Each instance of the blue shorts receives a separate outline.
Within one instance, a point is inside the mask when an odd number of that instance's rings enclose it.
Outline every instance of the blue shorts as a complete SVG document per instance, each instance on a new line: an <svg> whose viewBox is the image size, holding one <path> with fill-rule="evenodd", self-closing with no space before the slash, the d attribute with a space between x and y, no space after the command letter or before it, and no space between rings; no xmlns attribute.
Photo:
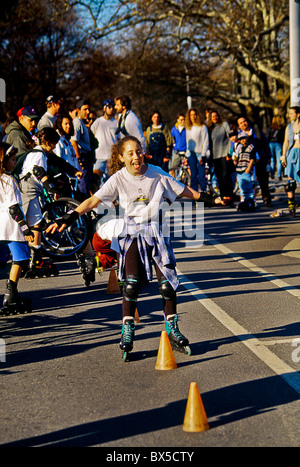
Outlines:
<svg viewBox="0 0 300 467"><path fill-rule="evenodd" d="M7 241L0 241L1 251L5 250L4 249L3 247L7 247L10 251L12 258L12 260L16 262L29 260L30 258L30 250L28 245L27 242Z"/></svg>

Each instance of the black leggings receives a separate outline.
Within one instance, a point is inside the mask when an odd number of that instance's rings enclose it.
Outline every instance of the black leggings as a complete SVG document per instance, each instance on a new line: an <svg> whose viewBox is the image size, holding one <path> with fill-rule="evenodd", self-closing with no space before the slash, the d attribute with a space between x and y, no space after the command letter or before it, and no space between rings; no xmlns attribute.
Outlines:
<svg viewBox="0 0 300 467"><path fill-rule="evenodd" d="M137 241L138 240L134 239L127 252L125 258L125 276L132 275L142 278L144 277L145 273L144 267L140 257L138 249ZM170 299L163 299L163 303L164 313L166 317L169 315L176 314L177 299L176 298L176 293L174 290L174 296ZM135 317L136 302L128 301L123 297L122 310L123 308L123 318L127 316ZM154 261L157 278L158 280L163 277L163 274Z"/></svg>

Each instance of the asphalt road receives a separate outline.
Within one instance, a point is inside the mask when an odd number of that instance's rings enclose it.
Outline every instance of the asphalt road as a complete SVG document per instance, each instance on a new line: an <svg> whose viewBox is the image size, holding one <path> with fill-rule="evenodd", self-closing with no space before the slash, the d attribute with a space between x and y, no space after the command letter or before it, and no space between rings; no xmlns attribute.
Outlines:
<svg viewBox="0 0 300 467"><path fill-rule="evenodd" d="M269 216L276 208L288 211L282 188L277 186L272 209L265 208L258 197L258 210L253 213L238 213L233 207L205 209L205 241L191 248L192 243L176 238L174 242L180 286L178 290L178 309L181 330L190 340L192 353L190 357L174 351L177 368L166 372L155 369L163 322L161 301L155 279L141 292L137 307L140 321L137 325L134 349L129 363L122 362L119 346L121 323L121 296L106 294L108 271L89 287L84 286L75 261L59 264L60 275L53 279L20 280L19 291L33 300L34 312L28 315L1 318L0 374L1 410L0 446L75 447L105 447L105 460L114 460L106 456L135 452L143 447L162 452L172 450L199 455L199 447L300 446L300 374L300 280L299 273L300 251L300 212L294 219L286 215L275 218ZM209 424L209 430L198 433L186 433L182 429L190 382L197 382ZM1 289L4 294L7 271L2 269L0 279ZM176 460L190 461L181 454ZM158 461L147 454L147 461Z"/></svg>

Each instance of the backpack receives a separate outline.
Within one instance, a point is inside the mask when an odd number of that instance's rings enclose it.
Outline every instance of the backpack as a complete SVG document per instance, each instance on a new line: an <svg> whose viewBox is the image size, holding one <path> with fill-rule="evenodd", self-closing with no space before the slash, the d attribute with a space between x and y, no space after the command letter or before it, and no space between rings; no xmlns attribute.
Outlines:
<svg viewBox="0 0 300 467"><path fill-rule="evenodd" d="M125 121L127 116L129 112L130 111L127 111L124 116L119 117L118 126L115 132L116 137L117 136L121 133L125 136L129 135L125 127Z"/></svg>

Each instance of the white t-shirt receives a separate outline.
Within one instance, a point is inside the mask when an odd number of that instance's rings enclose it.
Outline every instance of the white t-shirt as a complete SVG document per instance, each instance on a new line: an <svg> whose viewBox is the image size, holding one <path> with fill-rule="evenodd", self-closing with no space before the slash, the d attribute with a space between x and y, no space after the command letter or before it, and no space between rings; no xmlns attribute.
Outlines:
<svg viewBox="0 0 300 467"><path fill-rule="evenodd" d="M190 128L186 128L186 133L187 149L196 153L200 153L202 157L207 156L207 152L209 149L209 136L208 129L205 124L200 126L194 125Z"/></svg>
<svg viewBox="0 0 300 467"><path fill-rule="evenodd" d="M118 197L120 208L128 217L134 220L135 224L146 223L151 220L156 220L161 204L166 199L171 203L175 201L176 197L182 194L185 186L167 174L162 169L149 165L144 175L134 176L129 173L125 167L113 174L105 183L94 195L98 198L106 205L111 206L113 201Z"/></svg>
<svg viewBox="0 0 300 467"><path fill-rule="evenodd" d="M57 116L54 116L48 112L46 112L41 118L39 121L37 126L38 130L39 130L45 127L53 127L55 122L57 118Z"/></svg>
<svg viewBox="0 0 300 467"><path fill-rule="evenodd" d="M25 238L18 224L11 216L9 212L9 207L17 204L22 205L22 201L19 189L17 183L13 177L3 173L0 177L0 240L13 241L17 241L24 242Z"/></svg>
<svg viewBox="0 0 300 467"><path fill-rule="evenodd" d="M97 140L99 145L95 152L96 159L101 160L108 160L111 155L111 148L113 144L117 142L116 130L118 125L118 121L113 118L108 120L101 116L95 120L91 126L91 130Z"/></svg>
<svg viewBox="0 0 300 467"><path fill-rule="evenodd" d="M27 174L29 171L32 175L33 173L33 168L34 166L38 166L42 167L47 173L47 158L44 154L42 149L40 146L36 146L33 151L29 152L26 157L23 164L21 172L20 177L21 178ZM43 186L42 182L38 182Z"/></svg>

